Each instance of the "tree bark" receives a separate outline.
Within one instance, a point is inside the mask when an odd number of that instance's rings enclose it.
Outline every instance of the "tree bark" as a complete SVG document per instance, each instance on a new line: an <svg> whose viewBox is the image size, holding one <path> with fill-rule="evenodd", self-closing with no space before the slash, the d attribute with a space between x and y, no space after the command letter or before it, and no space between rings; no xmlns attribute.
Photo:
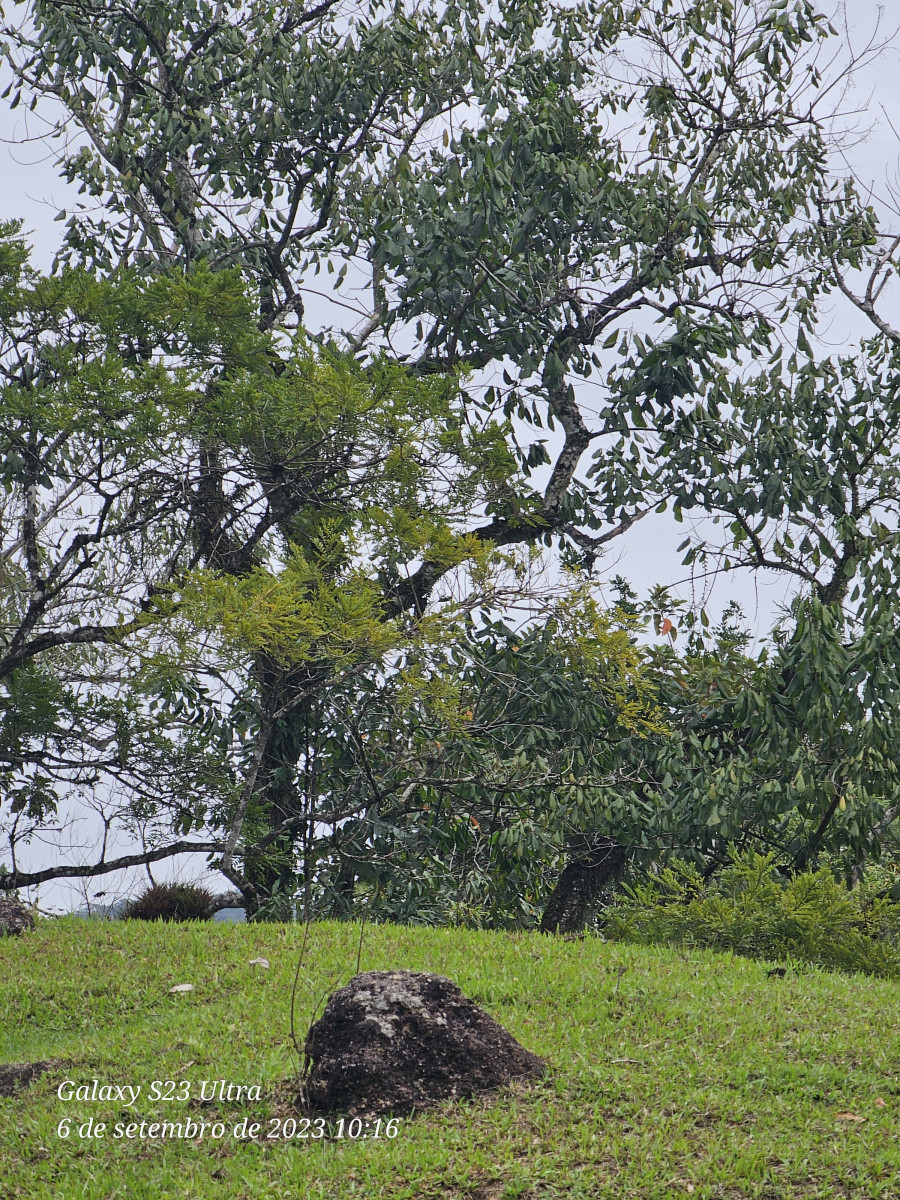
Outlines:
<svg viewBox="0 0 900 1200"><path fill-rule="evenodd" d="M606 837L595 840L588 854L571 858L565 867L545 909L540 927L543 933L577 933L583 931L594 917L603 888L621 874L626 860L626 848Z"/></svg>

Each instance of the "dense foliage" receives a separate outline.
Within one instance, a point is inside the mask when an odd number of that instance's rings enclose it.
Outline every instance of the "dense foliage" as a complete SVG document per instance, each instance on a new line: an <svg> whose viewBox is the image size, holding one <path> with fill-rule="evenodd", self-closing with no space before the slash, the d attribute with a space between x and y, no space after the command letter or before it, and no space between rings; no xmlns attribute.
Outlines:
<svg viewBox="0 0 900 1200"><path fill-rule="evenodd" d="M461 419L453 377L418 378L382 357L364 367L332 347L312 347L299 334L289 347L258 328L237 273L205 271L141 279L129 273L99 278L74 269L48 280L28 271L21 243L7 230L4 308L0 321L5 370L0 428L5 466L4 547L3 741L0 756L10 817L11 887L52 877L52 873L16 871L16 851L55 811L64 794L92 794L104 819L139 826L151 856L173 852L171 832L231 828L226 854L232 854L267 754L275 720L303 710L357 677L383 670L387 657L418 652L445 638L473 605L500 602L503 571L518 564L458 530L460 516L482 503L512 467L498 423L474 430ZM409 622L385 600L395 586L397 562L426 554L446 571L467 566L468 592ZM222 849L218 841L174 841L175 849Z"/></svg>
<svg viewBox="0 0 900 1200"><path fill-rule="evenodd" d="M826 853L852 877L892 845L898 798L896 755L898 359L900 336L880 314L898 246L832 156L820 52L835 32L807 0L508 5L298 4L294 1L35 0L4 42L11 106L36 105L63 142L58 164L84 197L68 210L56 273L34 276L12 229L3 242L0 330L3 573L0 577L0 757L8 863L3 889L203 849L259 915L318 910L497 923L533 921L559 865L603 834L629 844L636 864L679 853L714 871L736 846L774 851L795 871ZM656 510L705 518L682 543L686 563L705 573L749 568L790 578L797 598L762 654L686 612L687 644L675 653L676 602L650 598L659 646L649 652L634 601L597 592L590 575L607 546ZM22 870L19 853L66 804L95 807L105 834L119 827L141 843L137 853L91 863ZM867 315L875 334L855 355L817 355L816 323L835 294Z"/></svg>
<svg viewBox="0 0 900 1200"><path fill-rule="evenodd" d="M684 613L688 639L680 654L669 636L647 653L646 669L668 734L624 741L620 749L622 775L637 786L617 789L607 817L607 832L617 829L653 860L663 853L691 860L709 872L730 860L733 846L762 853L773 852L781 864L796 872L824 857L850 881L858 878L866 861L898 853L894 823L900 802L900 784L894 734L898 717L891 648L895 635L884 619L874 627L854 626L839 607L808 596L798 598L771 640L752 656L746 651L749 637L733 614L716 628L703 630L690 613Z"/></svg>
<svg viewBox="0 0 900 1200"><path fill-rule="evenodd" d="M763 959L802 962L833 969L862 972L890 978L900 978L900 906L889 896L861 890L848 891L827 868L786 878L779 874L773 856L741 855L713 881L707 881L686 863L667 868L658 876L633 887L605 914L604 931L609 938L646 944L659 943L710 948Z"/></svg>
<svg viewBox="0 0 900 1200"><path fill-rule="evenodd" d="M303 897L315 912L348 915L360 901L376 917L429 922L456 921L479 925L531 924L539 913L567 851L575 849L600 822L603 800L615 775L615 748L627 737L640 737L662 728L633 638L634 622L607 614L584 588L563 598L525 629L514 631L498 620L463 632L429 661L411 661L391 679L355 690L336 735L320 740L315 759L323 791L340 798L344 822L314 846L327 869L306 871Z"/></svg>

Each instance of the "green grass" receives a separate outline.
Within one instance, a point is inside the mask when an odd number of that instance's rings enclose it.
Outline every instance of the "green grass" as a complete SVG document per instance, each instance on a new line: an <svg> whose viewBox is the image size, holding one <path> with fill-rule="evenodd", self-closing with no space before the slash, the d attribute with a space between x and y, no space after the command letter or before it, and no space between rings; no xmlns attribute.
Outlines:
<svg viewBox="0 0 900 1200"><path fill-rule="evenodd" d="M456 1105L401 1122L396 1140L269 1143L154 1140L61 1140L56 1132L59 1119L136 1120L262 1120L287 1111L287 1082L296 1070L288 1034L290 988L302 927L99 923L67 919L42 923L32 936L0 941L0 1063L53 1059L58 1065L27 1090L0 1102L0 1200L231 1200L320 1197L411 1198L616 1197L636 1200L847 1197L862 1200L900 1196L900 999L895 982L797 967L782 978L767 978L766 964L710 952L550 939L535 935L382 927L366 930L362 969L420 968L448 975L550 1065L552 1076L536 1087ZM355 964L358 925L313 925L300 1006L303 1026L326 989L348 978ZM145 1097L152 1079L219 1079L262 1086L263 1100L249 1104L150 1104ZM64 1078L144 1086L136 1108L58 1100L55 1090ZM170 996L170 986L193 982L194 992ZM270 960L270 970L248 964L258 956ZM863 1121L837 1119L849 1111Z"/></svg>

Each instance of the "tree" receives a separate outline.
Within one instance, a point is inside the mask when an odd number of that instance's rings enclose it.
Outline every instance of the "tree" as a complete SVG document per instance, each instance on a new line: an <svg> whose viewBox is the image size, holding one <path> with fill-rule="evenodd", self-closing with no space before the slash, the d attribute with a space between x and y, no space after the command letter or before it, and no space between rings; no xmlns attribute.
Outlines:
<svg viewBox="0 0 900 1200"><path fill-rule="evenodd" d="M728 525L732 543L723 551L698 541L684 545L688 561L733 570L747 564L801 580L804 589L778 635L770 667L747 663L733 675L737 660L721 653L704 674L713 693L724 683L708 726L698 720L697 735L718 737L726 727L739 731L726 752L734 795L728 802L720 785L709 782L720 802L694 805L694 821L723 826L723 838L768 837L795 868L805 865L822 848L843 854L848 872L879 851L899 810L892 729L897 725L896 647L900 492L896 461L900 430L897 343L879 333L855 355L816 358L808 341L748 379L722 378L704 403L673 425L671 437L690 441L697 449L697 470L684 503L698 501ZM733 752L742 757L750 773L735 781ZM707 839L694 830L695 845Z"/></svg>
<svg viewBox="0 0 900 1200"><path fill-rule="evenodd" d="M675 460L658 439L723 358L770 345L777 306L808 315L833 266L821 244L818 217L859 222L862 205L829 173L825 139L816 114L816 47L829 33L825 19L806 2L722 5L666 0L652 8L614 4L560 11L531 1L488 16L477 3L436 7L358 6L349 11L260 0L247 4L121 4L114 0L65 0L32 6L32 25L7 30L17 92L61 106L57 130L74 121L87 138L62 162L102 211L73 213L66 234L69 254L98 262L241 264L258 283L261 321L269 326L301 312L313 274L344 256L348 286L371 285L373 306L347 341L359 349L376 336L403 337L418 371L444 370L457 364L506 370L507 385L488 388L483 402L518 418L522 474L472 528L495 544L559 537L589 556L658 505L675 499L644 457L661 448L672 471L691 473L692 446ZM424 604L442 569L425 561L398 591L397 604ZM584 404L570 381L591 375L603 390ZM612 133L622 114L636 127L627 137ZM603 376L617 362L623 368L607 387ZM552 448L540 429L563 431ZM657 321L652 338L634 323Z"/></svg>
<svg viewBox="0 0 900 1200"><path fill-rule="evenodd" d="M3 463L0 675L0 758L11 869L1 886L40 880L17 872L17 849L73 794L98 801L106 831L124 815L133 831L162 808L165 847L147 830L149 861L204 843L172 839L173 829L185 835L223 795L220 726L202 683L161 674L151 689L146 685L156 626L155 598L191 555L184 539L192 498L171 480L184 478L184 447L197 359L216 359L209 332L240 314L225 274L206 288L203 319L185 338L190 347L180 368L168 370L139 349L179 324L178 302L159 307L165 288L95 280L79 272L43 280L27 269L25 248L8 227L0 246L3 297L0 315L0 444ZM80 873L76 865L36 873L43 878Z"/></svg>
<svg viewBox="0 0 900 1200"><path fill-rule="evenodd" d="M458 386L452 377L417 378L380 358L366 367L331 348L313 349L300 335L288 344L259 329L238 273L198 270L142 279L127 272L99 279L78 269L47 279L28 271L22 244L9 229L0 249L4 274L0 335L4 480L0 727L11 868L0 882L7 889L64 875L104 873L110 861L30 872L17 869L17 849L54 813L63 793L93 797L108 824L145 825L146 848L132 860L149 861L191 850L209 851L227 875L276 722L357 673L375 670L422 632L384 609L384 596L398 562L423 553L451 568L468 565L472 605L490 599L497 554L454 528L471 505L481 505L512 469L500 424L471 430L459 418ZM269 808L264 836L277 849L278 827L296 814ZM244 875L235 878L254 901L259 889ZM231 673L234 664L251 673L252 688ZM205 838L184 841L192 829L207 831Z"/></svg>
<svg viewBox="0 0 900 1200"><path fill-rule="evenodd" d="M597 819L597 801L613 783L615 745L627 735L640 736L661 729L629 621L605 611L583 584L546 603L525 629L512 629L501 620L471 623L429 646L415 646L389 678L355 680L346 694L336 691L321 708L295 786L309 797L307 810L319 836L304 840L303 901L309 911L346 916L361 902L373 915L406 920L455 921L496 926L532 923L567 851L577 850Z"/></svg>
<svg viewBox="0 0 900 1200"><path fill-rule="evenodd" d="M672 857L696 863L709 877L730 861L734 851L772 854L783 870L794 873L817 865L820 856L855 881L869 860L890 857L897 849L892 826L900 809L900 780L894 743L898 701L892 666L896 633L884 622L851 621L839 605L800 595L769 643L752 655L747 652L749 637L733 619L712 630L701 628L696 612L682 614L689 642L680 654L674 649L675 624L667 617L668 631L646 663L646 682L655 685L664 735L619 742L618 771L629 786L610 790L605 826L634 844L638 857L653 862ZM677 606L663 594L656 597L674 617Z"/></svg>
<svg viewBox="0 0 900 1200"><path fill-rule="evenodd" d="M571 562L589 566L607 543L660 506L725 514L746 552L760 511L758 497L733 471L718 481L715 452L723 398L737 410L721 460L734 464L738 437L752 428L752 389L731 386L752 361L797 334L801 354L821 296L859 262L872 222L852 187L832 175L817 106L817 48L829 34L826 20L806 2L712 4L681 0L557 9L539 2L515 3L489 15L477 4L343 7L262 1L218 4L60 0L32 5L29 21L6 31L14 97L57 106L56 129L83 131L63 167L89 193L84 209L68 217L66 253L73 260L152 273L200 265L212 277L235 264L255 286L254 324L267 331L303 317L319 269L341 263L334 295L354 307L359 285L372 296L343 345L377 365L379 347L404 346L402 358L420 381L469 370L460 403L445 413L449 431L488 439L493 472L485 489L471 487L466 512L458 505L443 538L401 538L376 579L382 620L424 615L465 548L556 543ZM288 562L284 547L298 545L304 570L322 553L313 545L331 502L308 485L310 455L286 462L276 439L214 428L199 436L196 471L183 486L193 495L197 565L251 589ZM283 669L261 650L251 662L262 748L247 803L275 841L307 819L294 781L304 753L298 697L310 683L330 687L330 666ZM234 533L245 488L265 510L248 551ZM289 338L267 344L272 380L291 372ZM262 894L288 876L269 857L250 882ZM329 460L317 486L354 488L355 476ZM812 423L800 455L812 461L823 432ZM797 493L781 497L792 520L805 516ZM747 560L765 569L783 562L761 551ZM234 386L224 366L210 396Z"/></svg>

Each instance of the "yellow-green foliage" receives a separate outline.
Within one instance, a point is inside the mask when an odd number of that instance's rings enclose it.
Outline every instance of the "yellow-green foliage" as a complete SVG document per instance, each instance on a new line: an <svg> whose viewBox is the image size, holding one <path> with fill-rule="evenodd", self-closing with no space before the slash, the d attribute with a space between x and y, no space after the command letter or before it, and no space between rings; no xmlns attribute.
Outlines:
<svg viewBox="0 0 900 1200"><path fill-rule="evenodd" d="M609 612L588 585L575 583L552 603L534 626L543 632L545 653L553 653L553 669L592 689L594 699L613 714L615 724L630 732L661 733L666 729L655 703L655 689L646 674L642 651L633 638L635 619L618 610ZM433 718L445 723L448 733L465 736L469 732L479 733L475 709L481 684L466 683L460 664L452 662L447 651L466 633L458 613L451 609L425 615L419 622L397 674L397 700L401 705L419 699ZM522 647L513 643L510 648L517 657ZM522 630L522 643L528 641L528 626Z"/></svg>
<svg viewBox="0 0 900 1200"><path fill-rule="evenodd" d="M157 612L177 617L181 640L205 632L213 635L233 655L264 655L281 665L376 662L391 650L412 649L431 633L405 627L385 614L385 579L409 573L408 563L426 561L439 571L465 566L479 595L490 591L495 573L509 566L513 556L462 530L472 508L515 472L515 463L506 445L503 422L488 422L479 431L460 419L458 380L451 376L420 378L382 357L365 366L331 346L313 347L299 334L277 361L260 355L253 339L229 345L223 354L227 369L197 398L193 418L194 433L228 450L270 485L280 512L277 529L289 548L279 561L272 542L263 539L258 565L238 575L211 570L192 570L158 602Z"/></svg>
<svg viewBox="0 0 900 1200"><path fill-rule="evenodd" d="M360 567L349 570L341 580L329 579L319 565L308 561L300 547L292 547L290 557L280 570L257 568L241 578L197 571L177 594L183 616L219 631L225 644L237 652L262 653L284 665L316 661L349 664L368 658L379 658L398 641L398 624L384 619L379 589Z"/></svg>
<svg viewBox="0 0 900 1200"><path fill-rule="evenodd" d="M594 684L597 690L605 696L616 713L618 724L628 730L661 733L666 728L655 702L655 688L645 671L644 656L634 637L638 619L619 609L611 612L600 603L596 594L587 585L577 585L557 602L552 619L561 641L567 644L572 669Z"/></svg>

